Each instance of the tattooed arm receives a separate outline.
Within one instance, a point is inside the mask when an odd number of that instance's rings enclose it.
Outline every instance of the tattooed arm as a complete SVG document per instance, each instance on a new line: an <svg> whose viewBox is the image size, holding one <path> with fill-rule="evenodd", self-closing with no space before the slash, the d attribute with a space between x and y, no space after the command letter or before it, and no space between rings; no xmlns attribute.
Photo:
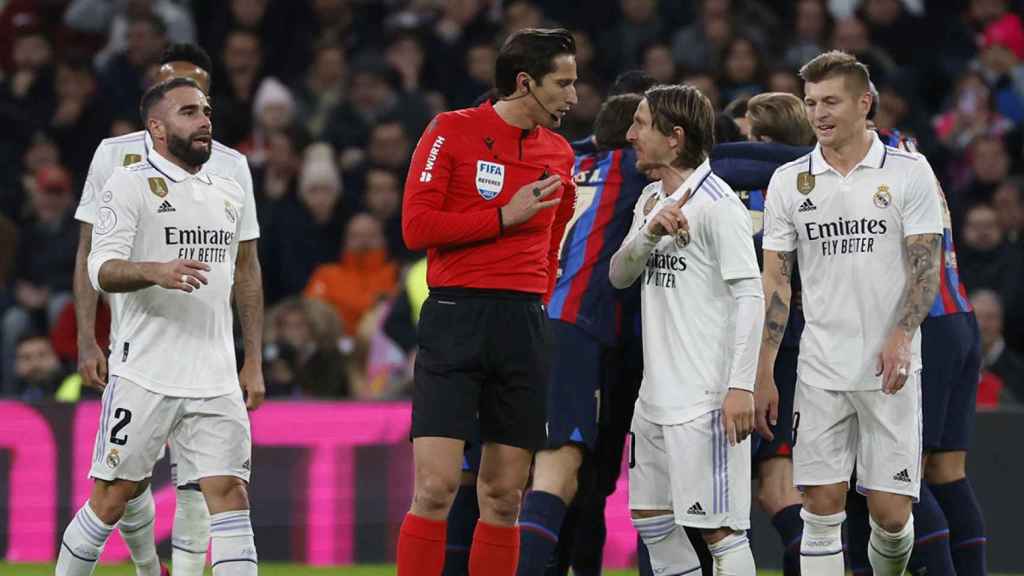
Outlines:
<svg viewBox="0 0 1024 576"><path fill-rule="evenodd" d="M247 240L239 243L234 286L233 291L237 312L243 335L245 359L240 375L240 382L247 395L247 407L254 410L262 402L265 392L262 371L263 292L260 264L257 255L257 240Z"/></svg>
<svg viewBox="0 0 1024 576"><path fill-rule="evenodd" d="M777 423L778 401L778 394L773 375L775 361L786 327L789 315L791 294L791 278L796 259L796 251L781 252L764 249L764 260L763 282L766 305L765 319L755 384L755 429L770 442L774 437L771 427Z"/></svg>
<svg viewBox="0 0 1024 576"><path fill-rule="evenodd" d="M932 305L938 291L940 278L941 234L918 234L908 236L904 239L907 279L902 298L898 321L884 344L879 361L879 373L882 377L882 390L891 394L896 392L902 388L907 379L911 360L911 344L915 332L923 321Z"/></svg>

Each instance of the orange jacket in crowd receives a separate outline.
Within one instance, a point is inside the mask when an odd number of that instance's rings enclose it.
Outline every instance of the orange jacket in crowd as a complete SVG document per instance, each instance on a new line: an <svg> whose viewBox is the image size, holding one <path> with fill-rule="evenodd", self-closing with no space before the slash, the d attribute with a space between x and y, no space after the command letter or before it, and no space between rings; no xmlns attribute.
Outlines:
<svg viewBox="0 0 1024 576"><path fill-rule="evenodd" d="M305 295L322 300L333 306L343 323L343 327L347 335L353 335L357 331L359 322L363 315L382 299L393 294L397 286L398 272L396 265L388 260L387 253L385 249L377 249L355 254L345 252L338 263L321 265L316 268L305 290Z"/></svg>

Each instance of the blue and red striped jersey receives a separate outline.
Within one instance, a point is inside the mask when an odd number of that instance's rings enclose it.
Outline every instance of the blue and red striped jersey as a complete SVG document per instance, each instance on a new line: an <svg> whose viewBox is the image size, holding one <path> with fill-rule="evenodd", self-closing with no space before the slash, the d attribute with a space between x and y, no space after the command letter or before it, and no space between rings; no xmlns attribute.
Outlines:
<svg viewBox="0 0 1024 576"><path fill-rule="evenodd" d="M547 309L550 318L574 324L605 344L614 345L621 334L623 299L629 298L634 289L619 291L611 286L608 277L611 256L618 250L631 225L634 207L643 189L648 183L647 178L636 170L636 154L632 148L598 151L580 146L577 151L573 173L577 189L577 209L564 240L560 256L560 273Z"/></svg>
<svg viewBox="0 0 1024 576"><path fill-rule="evenodd" d="M943 196L944 227L942 243L942 263L939 292L929 312L929 317L937 317L952 314L972 311L972 307L968 299L964 284L960 281L956 251L951 228L951 219L944 195ZM915 153L917 153L916 142L896 130L879 130L878 134L885 145Z"/></svg>

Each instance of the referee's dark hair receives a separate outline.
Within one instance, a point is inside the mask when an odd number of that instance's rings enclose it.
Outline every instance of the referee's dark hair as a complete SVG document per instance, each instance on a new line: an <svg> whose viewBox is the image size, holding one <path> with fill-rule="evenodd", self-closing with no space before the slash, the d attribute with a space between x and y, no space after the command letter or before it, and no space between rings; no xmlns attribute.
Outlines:
<svg viewBox="0 0 1024 576"><path fill-rule="evenodd" d="M212 60L206 51L198 45L190 43L176 43L168 46L163 53L159 63L161 65L167 64L173 62L188 62L209 73L213 70Z"/></svg>
<svg viewBox="0 0 1024 576"><path fill-rule="evenodd" d="M708 157L715 142L715 111L710 101L698 88L684 84L657 86L649 89L644 94L651 112L653 127L666 136L672 135L675 127L682 127L684 134L684 139L674 164L687 168L696 168Z"/></svg>
<svg viewBox="0 0 1024 576"><path fill-rule="evenodd" d="M506 40L499 51L495 65L495 86L500 97L507 97L517 90L517 76L521 71L529 74L535 82L540 83L544 76L554 71L554 58L563 54L576 55L575 40L569 31L563 28L547 29L526 28L512 33Z"/></svg>
<svg viewBox="0 0 1024 576"><path fill-rule="evenodd" d="M179 87L192 87L202 92L202 90L197 82L190 78L182 77L178 77L156 84L147 90L143 96L140 105L140 115L144 124L148 121L149 113L155 105L162 101L168 92Z"/></svg>
<svg viewBox="0 0 1024 576"><path fill-rule="evenodd" d="M623 148L630 146L626 136L637 108L642 99L642 95L635 93L627 93L609 97L602 105L596 117L594 124L594 138L599 150L605 150Z"/></svg>

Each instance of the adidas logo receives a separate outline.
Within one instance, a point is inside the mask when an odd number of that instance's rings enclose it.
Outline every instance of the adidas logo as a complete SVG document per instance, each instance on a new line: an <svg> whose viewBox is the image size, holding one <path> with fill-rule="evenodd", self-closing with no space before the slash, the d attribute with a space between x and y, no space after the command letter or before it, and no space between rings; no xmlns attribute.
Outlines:
<svg viewBox="0 0 1024 576"><path fill-rule="evenodd" d="M696 502L687 510L687 514L692 515L697 515L702 516L706 515L700 503Z"/></svg>
<svg viewBox="0 0 1024 576"><path fill-rule="evenodd" d="M903 470L893 476L893 479L897 481L909 483L912 482L907 469L903 469Z"/></svg>
<svg viewBox="0 0 1024 576"><path fill-rule="evenodd" d="M798 212L805 212L812 211L816 210L816 207L810 199L811 198L807 198L798 208Z"/></svg>
<svg viewBox="0 0 1024 576"><path fill-rule="evenodd" d="M159 207L157 211L159 213L163 213L174 212L177 210L165 199Z"/></svg>

